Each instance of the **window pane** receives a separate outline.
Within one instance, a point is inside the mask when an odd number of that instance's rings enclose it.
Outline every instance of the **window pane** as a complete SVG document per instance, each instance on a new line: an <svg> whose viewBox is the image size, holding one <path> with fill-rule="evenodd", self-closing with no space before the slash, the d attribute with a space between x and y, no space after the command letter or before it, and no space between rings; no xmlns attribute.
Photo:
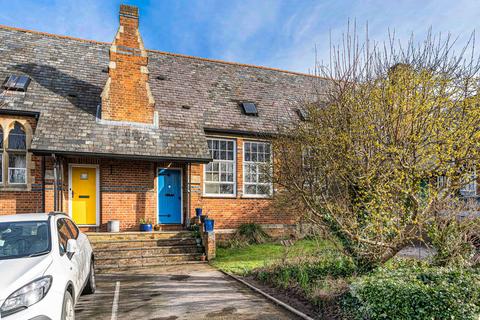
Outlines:
<svg viewBox="0 0 480 320"><path fill-rule="evenodd" d="M257 192L257 194L261 194L266 195L270 194L270 186L268 185L258 185Z"/></svg>
<svg viewBox="0 0 480 320"><path fill-rule="evenodd" d="M9 183L16 184L25 184L26 182L26 169L10 169L9 167Z"/></svg>
<svg viewBox="0 0 480 320"><path fill-rule="evenodd" d="M256 189L255 185L246 185L245 189L245 193L247 194L254 195L256 194Z"/></svg>
<svg viewBox="0 0 480 320"><path fill-rule="evenodd" d="M15 122L14 127L9 133L8 140L8 148L11 149L26 149L26 137L25 132L22 126L17 122Z"/></svg>
<svg viewBox="0 0 480 320"><path fill-rule="evenodd" d="M218 194L219 192L219 185L217 184L210 184L210 183L205 185L205 193L210 194Z"/></svg>
<svg viewBox="0 0 480 320"><path fill-rule="evenodd" d="M233 185L231 184L222 184L220 187L220 193L223 194L233 194Z"/></svg>
<svg viewBox="0 0 480 320"><path fill-rule="evenodd" d="M3 144L4 138L3 129L4 128L0 127L0 149L3 149Z"/></svg>
<svg viewBox="0 0 480 320"><path fill-rule="evenodd" d="M3 182L3 152L0 152L0 182Z"/></svg>
<svg viewBox="0 0 480 320"><path fill-rule="evenodd" d="M9 154L9 168L26 168L26 156L23 154Z"/></svg>

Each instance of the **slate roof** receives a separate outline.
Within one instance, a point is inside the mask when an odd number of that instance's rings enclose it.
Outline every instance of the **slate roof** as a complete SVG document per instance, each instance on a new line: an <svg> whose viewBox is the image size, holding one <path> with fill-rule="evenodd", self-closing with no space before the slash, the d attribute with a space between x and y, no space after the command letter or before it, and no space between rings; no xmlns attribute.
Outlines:
<svg viewBox="0 0 480 320"><path fill-rule="evenodd" d="M98 123L96 118L97 108L101 101L100 95L107 79L108 53L110 44L0 26L0 80L11 74L25 74L31 77L32 81L26 94L16 93L9 97L10 103L2 109L39 112L40 115L31 148L34 153L54 153L88 154L164 159L207 161L210 157L207 148L205 131L221 131L248 134L273 134L279 124L299 120L295 112L299 102L314 97L317 89L323 87L325 80L316 77L271 69L210 60L155 51L149 51L150 86L155 99L159 118L159 127L122 126ZM239 101L253 101L258 105L259 117L245 116L238 105ZM158 80L159 76L165 80Z"/></svg>

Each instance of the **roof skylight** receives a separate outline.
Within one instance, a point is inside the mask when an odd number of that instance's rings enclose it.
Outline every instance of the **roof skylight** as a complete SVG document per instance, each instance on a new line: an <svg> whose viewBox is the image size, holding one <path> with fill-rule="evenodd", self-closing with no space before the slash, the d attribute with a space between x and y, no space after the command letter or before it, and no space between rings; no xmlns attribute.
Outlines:
<svg viewBox="0 0 480 320"><path fill-rule="evenodd" d="M243 102L239 104L241 106L244 113L244 114L252 116L258 116L258 112L256 104L251 102Z"/></svg>
<svg viewBox="0 0 480 320"><path fill-rule="evenodd" d="M9 75L5 80L2 86L4 89L8 90L25 92L27 89L31 81L31 79L27 76Z"/></svg>

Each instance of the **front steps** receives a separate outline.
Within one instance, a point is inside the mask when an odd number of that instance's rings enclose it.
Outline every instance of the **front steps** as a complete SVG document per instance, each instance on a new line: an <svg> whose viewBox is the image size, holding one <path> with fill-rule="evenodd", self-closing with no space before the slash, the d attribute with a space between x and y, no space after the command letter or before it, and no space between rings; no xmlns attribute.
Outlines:
<svg viewBox="0 0 480 320"><path fill-rule="evenodd" d="M99 273L106 273L138 268L144 268L169 265L180 264L201 263L200 257L204 254L204 249L201 245L197 245L196 241L192 233L187 231L163 231L159 232L135 232L113 233L86 233L92 245L94 251L96 271Z"/></svg>

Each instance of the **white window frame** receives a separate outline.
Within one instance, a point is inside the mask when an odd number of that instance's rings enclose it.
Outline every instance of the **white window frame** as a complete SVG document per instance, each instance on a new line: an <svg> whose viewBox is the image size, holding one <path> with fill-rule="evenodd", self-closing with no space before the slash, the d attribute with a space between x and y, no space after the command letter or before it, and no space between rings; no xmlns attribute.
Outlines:
<svg viewBox="0 0 480 320"><path fill-rule="evenodd" d="M271 142L267 141L253 140L244 140L243 143L242 172L243 170L243 196L241 197L248 198L271 198L273 195L273 182L265 183L253 183L245 181L245 177L246 169L245 171L246 164L255 164L261 162L245 161L245 155L246 149L245 147L247 143L266 144L270 145L270 164L273 160L273 155ZM270 192L267 194L250 194L246 193L246 185L264 185L269 186Z"/></svg>
<svg viewBox="0 0 480 320"><path fill-rule="evenodd" d="M15 120L14 119L12 129L8 130L8 134L6 138L7 143L5 149L5 142L4 145L4 153L7 152L7 161L1 161L3 166L4 162L7 169L7 177L6 182L7 180L8 185L17 186L22 186L27 185L28 177L28 145L27 129L26 129L25 125ZM10 135L16 123L18 123L22 128L24 132L25 136L25 149L10 149L9 141ZM13 155L21 155L25 157L25 167L10 167L10 157ZM10 178L10 172L14 170L19 170L24 171L24 175L25 181L23 182L12 182ZM5 160L5 158L1 159ZM5 131L4 134L5 137Z"/></svg>
<svg viewBox="0 0 480 320"><path fill-rule="evenodd" d="M236 165L237 159L237 143L236 139L232 139L217 137L207 137L207 140L215 140L220 142L222 141L229 142L233 142L233 160L215 160L210 163L216 162L220 164L220 163L224 162L225 163L229 163L233 162L233 182L224 182L218 181L218 184L233 184L233 193L229 194L213 193L206 193L206 186L209 182L213 184L217 182L206 181L206 174L207 164L203 164L203 192L202 197L212 197L219 198L217 197L226 198L236 198L237 192L237 163Z"/></svg>

